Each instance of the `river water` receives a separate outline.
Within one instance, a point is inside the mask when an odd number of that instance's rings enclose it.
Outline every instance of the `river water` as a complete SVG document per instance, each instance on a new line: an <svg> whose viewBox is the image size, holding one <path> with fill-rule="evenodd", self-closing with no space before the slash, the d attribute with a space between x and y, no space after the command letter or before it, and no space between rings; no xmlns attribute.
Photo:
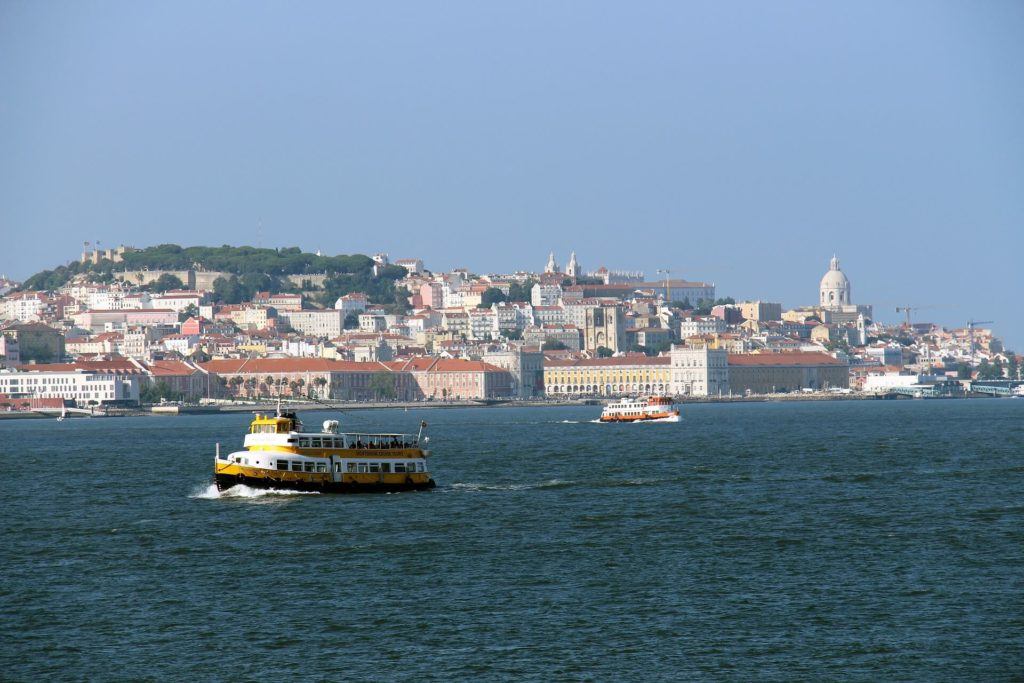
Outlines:
<svg viewBox="0 0 1024 683"><path fill-rule="evenodd" d="M426 493L350 496L261 494L217 495L210 485L214 443L239 448L249 415L0 422L3 480L0 678L7 680L71 679L78 680L686 680L699 679L1020 680L1024 673L1024 400L886 401L691 405L678 424L595 425L598 408L509 408L351 412L342 416L344 430L414 430L421 418L430 421L436 490ZM304 416L310 425L338 415L318 411Z"/></svg>

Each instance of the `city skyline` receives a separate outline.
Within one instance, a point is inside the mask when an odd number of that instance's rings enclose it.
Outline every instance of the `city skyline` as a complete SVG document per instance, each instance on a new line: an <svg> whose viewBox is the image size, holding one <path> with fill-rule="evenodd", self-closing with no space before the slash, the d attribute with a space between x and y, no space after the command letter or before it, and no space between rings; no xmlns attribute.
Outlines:
<svg viewBox="0 0 1024 683"><path fill-rule="evenodd" d="M8 154L0 169L0 231L8 244L0 269L17 279L72 259L81 242L288 245L334 253L388 253L421 257L436 271L463 265L497 271L540 268L547 253L576 251L586 268L669 269L683 277L714 280L723 295L813 304L814 287L832 253L838 253L855 284L855 300L874 304L880 320L897 321L896 305L935 306L927 317L951 326L973 319L992 320L1009 345L1024 346L1019 257L1024 241L1024 91L1019 74L1024 58L1024 6L941 3L837 6L792 2L738 9L712 3L566 6L449 6L445 13L412 4L383 8L311 4L301 18L282 6L84 4L66 7L9 3L0 8L0 128Z"/></svg>

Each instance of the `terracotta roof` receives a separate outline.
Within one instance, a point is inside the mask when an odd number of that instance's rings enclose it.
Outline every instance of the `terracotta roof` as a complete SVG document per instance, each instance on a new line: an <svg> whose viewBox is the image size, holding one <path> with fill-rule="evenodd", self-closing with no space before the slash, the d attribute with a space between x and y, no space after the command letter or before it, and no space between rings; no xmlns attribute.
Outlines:
<svg viewBox="0 0 1024 683"><path fill-rule="evenodd" d="M343 361L314 358L259 358L257 359L227 359L213 360L199 364L202 369L215 374L264 374L309 372L368 372L379 371L386 368L383 364L374 362Z"/></svg>
<svg viewBox="0 0 1024 683"><path fill-rule="evenodd" d="M782 353L740 354L728 354L728 366L765 366L782 367L803 366L807 367L828 365L833 366L847 366L847 364L827 354L814 352L786 352Z"/></svg>
<svg viewBox="0 0 1024 683"><path fill-rule="evenodd" d="M155 376L191 375L197 372L197 370L185 363L179 361L169 360L158 360L146 364L147 369Z"/></svg>
<svg viewBox="0 0 1024 683"><path fill-rule="evenodd" d="M617 357L564 360L545 360L544 367L606 367L643 365L648 366L670 366L671 358L667 356L630 355Z"/></svg>
<svg viewBox="0 0 1024 683"><path fill-rule="evenodd" d="M74 372L78 370L127 374L142 374L142 368L128 360L120 359L107 360L79 361L71 363L22 365L20 371L37 372Z"/></svg>

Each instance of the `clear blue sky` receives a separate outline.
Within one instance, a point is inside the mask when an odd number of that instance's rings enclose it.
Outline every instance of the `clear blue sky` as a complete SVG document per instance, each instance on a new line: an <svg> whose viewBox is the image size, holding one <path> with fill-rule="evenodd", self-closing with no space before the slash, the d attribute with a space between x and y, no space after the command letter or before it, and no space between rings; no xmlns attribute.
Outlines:
<svg viewBox="0 0 1024 683"><path fill-rule="evenodd" d="M813 302L829 257L836 251L853 283L854 302L875 303L877 318L894 320L896 303L943 306L920 315L947 324L990 318L1011 345L1024 350L1024 3L1013 0L946 2L372 2L35 2L4 0L0 16L0 271L19 278L75 257L85 240L116 243L255 244L422 257L432 270L464 265L483 272L542 266L550 249L563 262L574 248L585 267L672 269L674 275L717 282L720 294L782 301L787 306Z"/></svg>

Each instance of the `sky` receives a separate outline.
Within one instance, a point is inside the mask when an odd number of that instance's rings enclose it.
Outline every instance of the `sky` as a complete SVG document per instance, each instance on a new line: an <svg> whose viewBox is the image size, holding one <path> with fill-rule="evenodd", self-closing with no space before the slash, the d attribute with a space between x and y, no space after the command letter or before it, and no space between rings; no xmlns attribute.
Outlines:
<svg viewBox="0 0 1024 683"><path fill-rule="evenodd" d="M552 249L563 266L574 249L584 268L671 270L673 277L715 282L719 295L811 305L833 252L852 281L854 303L874 303L877 319L896 322L895 305L922 306L914 318L949 325L984 319L1018 352L1024 348L1024 3L1013 0L931 2L568 2L119 2L3 0L0 4L0 272L19 279L78 257L84 241L118 244L241 244L422 258L432 271L464 266L480 273L542 268Z"/></svg>

